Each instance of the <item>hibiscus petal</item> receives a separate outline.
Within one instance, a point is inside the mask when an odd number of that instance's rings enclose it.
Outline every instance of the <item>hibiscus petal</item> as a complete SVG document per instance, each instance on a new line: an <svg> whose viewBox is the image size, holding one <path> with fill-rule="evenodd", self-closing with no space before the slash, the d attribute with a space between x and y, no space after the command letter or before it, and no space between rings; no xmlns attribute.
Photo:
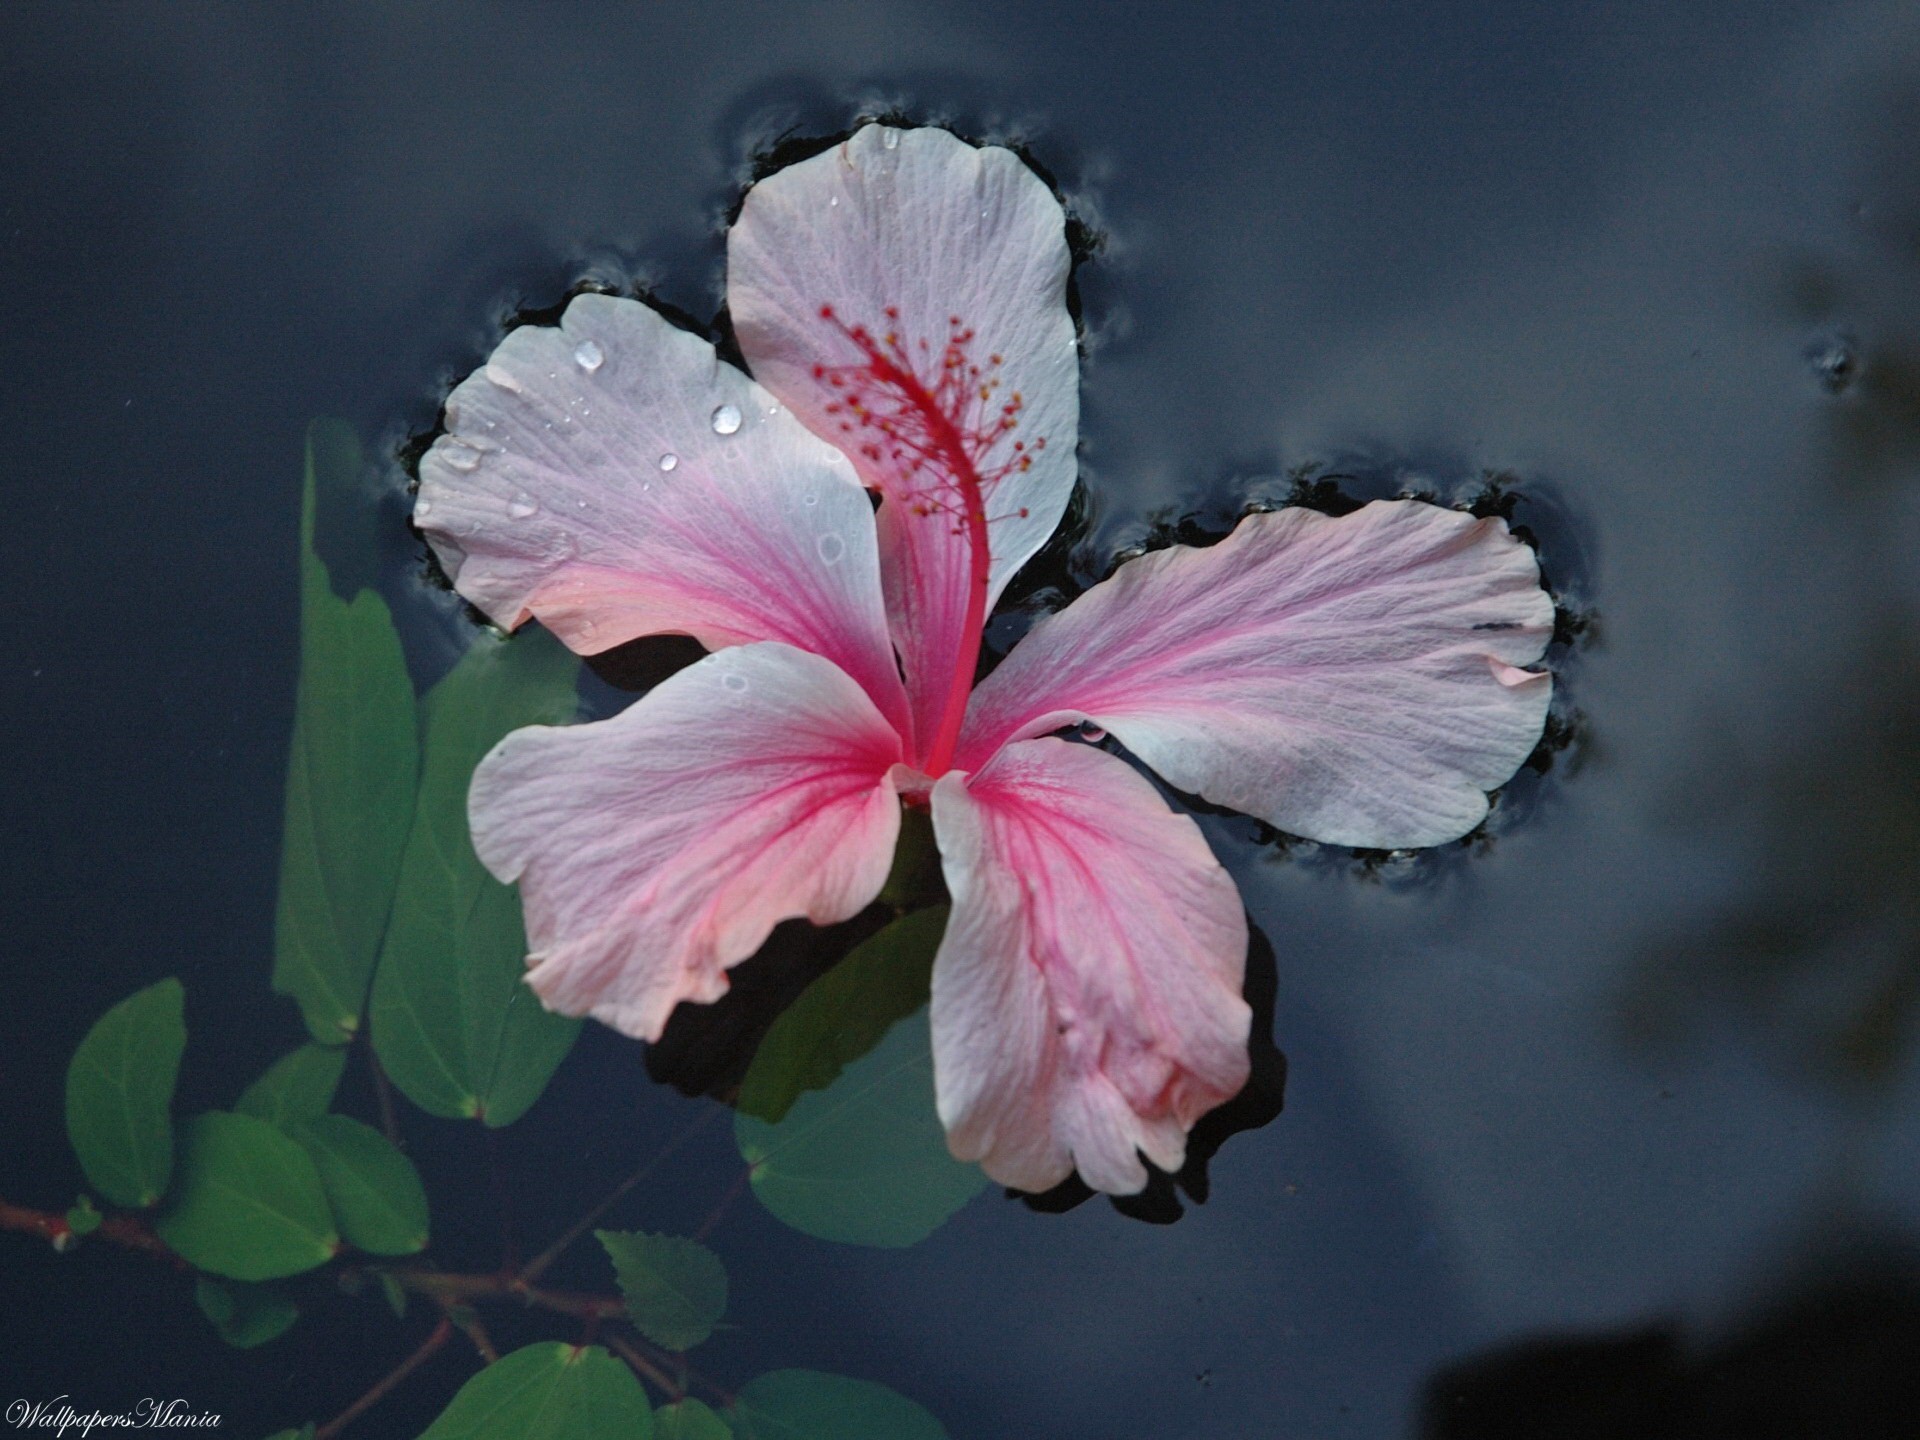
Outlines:
<svg viewBox="0 0 1920 1440"><path fill-rule="evenodd" d="M888 772L899 756L899 736L852 679L828 661L784 645L763 642L712 655L671 677L613 719L585 725L525 728L508 735L477 768L468 802L475 849L493 875L520 885L531 951L529 981L551 1010L593 1016L638 1039L656 1039L676 1002L715 1000L729 988L724 969L758 950L777 921L802 915L821 925L846 919L870 903L885 882L899 827L899 805Z"/></svg>
<svg viewBox="0 0 1920 1440"><path fill-rule="evenodd" d="M886 497L880 516L884 573L923 754L939 729L954 687L971 684L974 636L967 633L971 603L990 608L1009 576L1046 542L1064 510L1074 482L1078 399L1078 345L1064 296L1070 265L1063 210L1045 184L1011 150L974 147L945 131L869 125L833 149L781 171L751 189L728 240L728 304L742 350L758 379L817 433L843 446L867 483ZM984 594L979 594L969 514L982 514L990 557Z"/></svg>
<svg viewBox="0 0 1920 1440"><path fill-rule="evenodd" d="M1048 738L1012 744L972 778L949 772L933 789L933 814L954 908L934 966L931 1017L939 1110L955 1156L979 1161L995 1181L1043 1191L1077 1168L1089 1186L1112 1193L1136 1193L1148 1179L1139 1153L1169 1172L1183 1164L1187 1132L1202 1115L1237 1092L1247 1079L1250 1010L1240 995L1248 931L1237 891L1190 818L1172 812L1149 783L1123 762L1088 746Z"/></svg>
<svg viewBox="0 0 1920 1440"><path fill-rule="evenodd" d="M1554 613L1532 552L1500 522L1411 501L1381 501L1338 519L1298 507L1249 517L1226 540L1204 551L1178 546L1135 559L1030 632L974 695L958 764L978 764L1004 741L1084 720L1106 727L1172 785L1308 838L1351 846L1406 847L1437 844L1470 831L1487 813L1486 791L1507 781L1540 739L1550 696L1551 678L1531 671L1550 639Z"/></svg>
<svg viewBox="0 0 1920 1440"><path fill-rule="evenodd" d="M849 465L745 375L717 358L711 346L636 301L591 294L574 298L557 327L525 326L510 332L485 366L455 389L446 406L448 430L423 457L415 517L462 595L508 629L536 616L578 653L596 653L642 635L686 632L711 648L774 639L826 656L859 681L888 714L903 714L898 677L886 630L871 505Z"/></svg>

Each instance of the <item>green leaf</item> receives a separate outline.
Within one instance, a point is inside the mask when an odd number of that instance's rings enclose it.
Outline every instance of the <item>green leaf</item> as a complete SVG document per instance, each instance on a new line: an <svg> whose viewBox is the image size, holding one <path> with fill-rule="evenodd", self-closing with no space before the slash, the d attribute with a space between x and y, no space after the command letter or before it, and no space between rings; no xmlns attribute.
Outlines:
<svg viewBox="0 0 1920 1440"><path fill-rule="evenodd" d="M903 916L869 938L806 989L768 1030L743 1080L736 1108L770 1123L782 1120L803 1092L828 1088L847 1066L875 1049L895 1024L928 1004L932 961L947 921L946 905Z"/></svg>
<svg viewBox="0 0 1920 1440"><path fill-rule="evenodd" d="M331 1105L346 1063L346 1051L340 1047L308 1043L278 1060L241 1094L233 1110L282 1126L324 1115Z"/></svg>
<svg viewBox="0 0 1920 1440"><path fill-rule="evenodd" d="M298 1319L299 1309L293 1302L271 1286L229 1283L203 1275L196 1281L195 1294L198 1305L224 1341L237 1348L248 1349L264 1344L282 1335Z"/></svg>
<svg viewBox="0 0 1920 1440"><path fill-rule="evenodd" d="M495 1127L512 1123L536 1100L578 1034L579 1021L547 1013L524 982L526 943L517 896L486 873L472 849L466 814L467 794L476 763L508 732L532 723L562 723L575 715L578 660L547 632L531 629L509 640L484 635L425 699L426 757L398 894L374 986L370 1014L375 1048L388 1074L409 1098L429 1113L450 1118L478 1118Z"/></svg>
<svg viewBox="0 0 1920 1440"><path fill-rule="evenodd" d="M285 807L272 988L297 999L313 1039L323 1044L345 1044L357 1027L391 903L413 805L419 767L416 707L399 640L384 600L368 589L348 601L337 596L313 542L317 504L349 503L359 467L358 446L344 440L341 426L318 423L310 432L301 521L301 658Z"/></svg>
<svg viewBox="0 0 1920 1440"><path fill-rule="evenodd" d="M428 1203L417 1172L410 1160L377 1131L359 1121L343 1115L323 1115L291 1127L289 1134L304 1147L317 1169L328 1202L344 1240L362 1250L381 1255L412 1254L425 1247L428 1237Z"/></svg>
<svg viewBox="0 0 1920 1440"><path fill-rule="evenodd" d="M313 1440L315 1429L314 1423L310 1423L298 1429L288 1428L269 1436L267 1440Z"/></svg>
<svg viewBox="0 0 1920 1440"><path fill-rule="evenodd" d="M473 1376L419 1440L651 1440L653 1419L642 1388L627 1366L599 1347L575 1347L561 1343L540 1343L512 1352Z"/></svg>
<svg viewBox="0 0 1920 1440"><path fill-rule="evenodd" d="M173 1163L173 1139L170 1109L185 1041L182 986L171 977L138 992L114 1006L91 1027L70 1061L66 1086L66 1122L71 1143L90 1182L111 1202L126 1207L153 1206L166 1191Z"/></svg>
<svg viewBox="0 0 1920 1440"><path fill-rule="evenodd" d="M305 1150L273 1125L257 1118L212 1111L189 1122L185 1128L178 1185L171 1205L155 1224L161 1238L192 1265L216 1275L250 1281L274 1279L311 1269L329 1260L340 1244L317 1169Z"/></svg>
<svg viewBox="0 0 1920 1440"><path fill-rule="evenodd" d="M749 1382L739 1393L728 1415L738 1440L948 1440L947 1431L933 1415L914 1402L879 1384L809 1370L789 1369L765 1374Z"/></svg>
<svg viewBox="0 0 1920 1440"><path fill-rule="evenodd" d="M99 1228L104 1218L87 1195L77 1197L75 1205L66 1212L64 1219L70 1233L76 1237L83 1237L92 1233Z"/></svg>
<svg viewBox="0 0 1920 1440"><path fill-rule="evenodd" d="M848 1243L893 1247L911 1246L932 1232L987 1183L979 1168L952 1159L936 1112L929 1029L923 1001L945 913L943 909L906 916L880 932L807 990L771 1028L743 1083L734 1136L759 1200L783 1222L813 1236ZM892 1019L910 1000L921 1006L905 1019ZM838 1069L823 1091L804 1088ZM885 1032L876 1047L862 1054L876 1030ZM762 1118L764 1112L783 1116L775 1123Z"/></svg>
<svg viewBox="0 0 1920 1440"><path fill-rule="evenodd" d="M724 1265L712 1251L698 1242L684 1237L604 1230L595 1232L612 1261L630 1318L645 1337L671 1351L685 1351L707 1339L726 1310L728 1281Z"/></svg>
<svg viewBox="0 0 1920 1440"><path fill-rule="evenodd" d="M654 1440L734 1440L733 1432L720 1416L699 1400L689 1398L660 1408L654 1415Z"/></svg>
<svg viewBox="0 0 1920 1440"><path fill-rule="evenodd" d="M382 1270L378 1275L378 1281L385 1300L396 1318L404 1319L408 1306L407 1292L395 1276L388 1272Z"/></svg>

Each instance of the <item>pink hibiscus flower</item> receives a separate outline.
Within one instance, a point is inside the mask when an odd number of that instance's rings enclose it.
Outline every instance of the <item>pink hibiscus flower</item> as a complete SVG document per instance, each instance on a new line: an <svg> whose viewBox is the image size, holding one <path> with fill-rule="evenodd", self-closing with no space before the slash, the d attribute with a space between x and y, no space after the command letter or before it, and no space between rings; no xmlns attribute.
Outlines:
<svg viewBox="0 0 1920 1440"><path fill-rule="evenodd" d="M531 984L547 1006L653 1040L680 1001L712 1002L780 920L843 921L873 901L887 877L905 803L929 807L954 908L935 962L931 1015L938 1106L953 1152L1007 1185L1042 1191L1077 1169L1091 1187L1124 1194L1183 1162L1188 1129L1246 1080L1249 1011L1241 995L1248 926L1234 885L1195 826L1122 759L1055 733L1090 721L1174 786L1301 836L1346 846L1423 847L1466 834L1541 736L1551 680L1535 670L1553 625L1534 556L1502 523L1414 501L1377 502L1337 520L1299 508L1251 516L1217 546L1143 555L1040 624L975 688L984 621L1008 580L1056 528L1074 484L1079 370L1063 209L1015 154L929 129L873 127L754 186L728 238L728 307L753 379L639 302L583 294L553 327L517 328L447 402L447 430L423 459L415 516L463 596L509 629L535 617L582 654L667 631L692 635L712 651L607 721L513 733L477 769L469 807L479 857L524 896Z"/></svg>

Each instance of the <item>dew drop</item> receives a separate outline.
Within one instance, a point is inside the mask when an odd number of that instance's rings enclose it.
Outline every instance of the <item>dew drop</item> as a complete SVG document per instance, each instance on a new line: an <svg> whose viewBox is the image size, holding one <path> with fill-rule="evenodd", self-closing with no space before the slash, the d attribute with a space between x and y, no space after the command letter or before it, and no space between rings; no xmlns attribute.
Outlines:
<svg viewBox="0 0 1920 1440"><path fill-rule="evenodd" d="M574 351L574 359L578 366L589 374L600 368L605 358L603 350L593 341L587 340L580 343Z"/></svg>
<svg viewBox="0 0 1920 1440"><path fill-rule="evenodd" d="M837 208L840 202L838 196L832 196L830 199L830 208Z"/></svg>
<svg viewBox="0 0 1920 1440"><path fill-rule="evenodd" d="M746 677L737 673L727 673L722 678L722 685L728 690L737 694L744 693L749 689L749 683Z"/></svg>
<svg viewBox="0 0 1920 1440"><path fill-rule="evenodd" d="M816 542L816 547L822 561L829 565L835 564L845 555L845 543L837 534L830 533L819 536Z"/></svg>
<svg viewBox="0 0 1920 1440"><path fill-rule="evenodd" d="M882 130L881 138L883 147L887 150L896 150L900 142L900 132L892 128L887 128Z"/></svg>
<svg viewBox="0 0 1920 1440"><path fill-rule="evenodd" d="M803 504L808 507L815 507L819 502L819 495L815 492L807 492L803 497Z"/></svg>
<svg viewBox="0 0 1920 1440"><path fill-rule="evenodd" d="M529 500L523 497L512 501L508 506L508 513L511 518L518 519L528 518L537 512L538 507Z"/></svg>
<svg viewBox="0 0 1920 1440"><path fill-rule="evenodd" d="M720 435L730 435L739 431L742 421L741 410L731 403L719 406L712 412L711 423L713 430Z"/></svg>
<svg viewBox="0 0 1920 1440"><path fill-rule="evenodd" d="M472 472L478 465L480 457L479 452L468 446L461 444L450 444L442 447L441 454L444 461L450 468L463 473Z"/></svg>
<svg viewBox="0 0 1920 1440"><path fill-rule="evenodd" d="M423 496L416 500L414 511L415 519L422 519L429 515L432 509L431 501Z"/></svg>
<svg viewBox="0 0 1920 1440"><path fill-rule="evenodd" d="M523 388L517 377L500 365L489 363L484 369L485 378L497 387L510 393L519 394L523 393Z"/></svg>
<svg viewBox="0 0 1920 1440"><path fill-rule="evenodd" d="M679 458L674 452L668 452L661 455L658 462L659 469L663 472L671 472L676 469L679 463Z"/></svg>

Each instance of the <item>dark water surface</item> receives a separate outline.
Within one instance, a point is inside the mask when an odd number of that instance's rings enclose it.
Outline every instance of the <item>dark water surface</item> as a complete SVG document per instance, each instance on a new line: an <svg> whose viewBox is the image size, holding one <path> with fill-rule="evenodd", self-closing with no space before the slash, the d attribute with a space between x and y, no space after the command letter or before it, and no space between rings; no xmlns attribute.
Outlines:
<svg viewBox="0 0 1920 1440"><path fill-rule="evenodd" d="M921 1400L962 1440L1250 1440L1413 1435L1434 1373L1538 1337L1646 1335L1566 1361L1620 1404L1806 1407L1809 1428L1736 1432L1860 1435L1879 1354L1912 1359L1920 1299L1904 1249L1920 1231L1920 560L1920 17L1909 4L1345 3L1174 7L844 0L818 5L9 6L0 18L0 751L0 914L10 999L0 1014L0 1199L58 1208L84 1187L59 1118L66 1056L106 1005L165 973L183 978L193 1035L180 1108L215 1106L301 1036L296 1013L266 992L297 633L294 570L302 432L314 415L344 416L378 449L422 428L515 308L554 304L580 276L643 280L696 317L718 308L721 218L753 148L788 128L839 130L865 105L1025 138L1108 244L1081 276L1089 333L1083 436L1092 570L1163 520L1286 494L1295 471L1455 495L1511 471L1554 582L1598 623L1558 660L1574 743L1497 808L1486 842L1407 862L1258 844L1245 821L1202 819L1276 953L1274 1038L1289 1060L1285 1114L1221 1148L1205 1203L1155 1225L1096 1201L1047 1215L989 1191L915 1249L868 1251L803 1238L743 1200L708 1237L733 1272L733 1322L699 1362L726 1377L797 1364L880 1380ZM334 1413L416 1341L425 1324L344 1299L260 1351L227 1351L194 1311L184 1278L101 1244L67 1257L0 1233L0 1402L66 1393L103 1409L177 1393L246 1436ZM536 1244L707 1107L649 1079L641 1047L591 1031L538 1108L497 1142L519 1220ZM491 1264L485 1147L462 1127L418 1119L412 1145L435 1196L442 1263ZM616 1215L637 1228L693 1231L739 1172L725 1124L710 1125ZM393 491L384 586L424 683L451 662L465 622L425 584ZM351 1434L415 1435L472 1366L454 1350ZM1443 1416L1520 1406L1551 1360L1440 1387ZM1825 1283L1843 1300L1789 1313L1794 1296ZM1663 1434L1644 1417L1577 1434Z"/></svg>

